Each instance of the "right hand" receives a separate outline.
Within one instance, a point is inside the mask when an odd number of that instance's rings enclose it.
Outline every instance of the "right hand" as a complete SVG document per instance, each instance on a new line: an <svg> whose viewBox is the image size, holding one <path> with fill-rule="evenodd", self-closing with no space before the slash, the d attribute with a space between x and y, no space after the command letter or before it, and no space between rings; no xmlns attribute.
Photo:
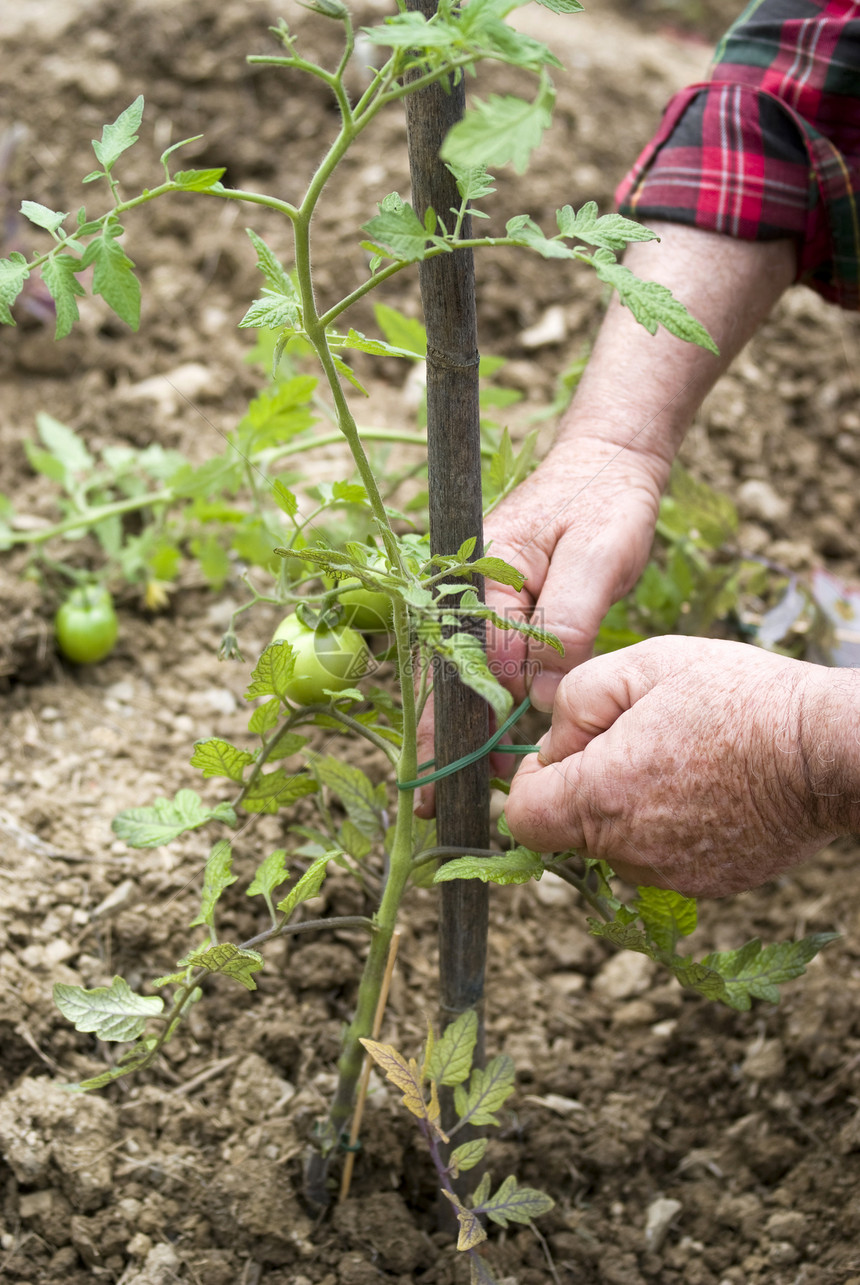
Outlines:
<svg viewBox="0 0 860 1285"><path fill-rule="evenodd" d="M524 619L558 636L564 647L564 655L513 630L491 629L488 644L488 659L492 670L519 701L528 692L536 708L549 712L562 676L590 657L599 626L609 607L632 588L646 563L651 549L666 465L638 451L595 438L580 437L555 446L538 468L488 518L484 533L487 551L521 570L528 578L522 592L487 580L486 600L501 616Z"/></svg>
<svg viewBox="0 0 860 1285"><path fill-rule="evenodd" d="M532 475L517 487L488 518L485 529L485 548L523 572L528 579L522 591L487 580L486 600L501 616L529 620L557 636L565 648L565 656L513 630L488 630L488 663L519 703L528 691L536 708L550 712L556 689L564 674L590 657L600 623L608 608L631 589L649 557L667 466L649 455L596 438L579 437L556 445ZM429 701L418 729L418 761L434 757L432 705ZM415 812L423 818L433 817L436 803L432 784L416 791ZM492 770L499 774L513 771L512 755L492 756Z"/></svg>

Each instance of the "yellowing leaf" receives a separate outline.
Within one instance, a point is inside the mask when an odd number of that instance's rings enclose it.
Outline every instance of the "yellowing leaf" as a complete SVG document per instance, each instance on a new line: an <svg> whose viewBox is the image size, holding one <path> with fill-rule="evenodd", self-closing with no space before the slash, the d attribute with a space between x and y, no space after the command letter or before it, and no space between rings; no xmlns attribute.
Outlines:
<svg viewBox="0 0 860 1285"><path fill-rule="evenodd" d="M419 1070L415 1059L406 1060L393 1046L363 1038L359 1040L380 1068L384 1071L387 1079L403 1092L402 1102L413 1115L430 1123L427 1105L424 1101L421 1086Z"/></svg>
<svg viewBox="0 0 860 1285"><path fill-rule="evenodd" d="M465 1251L473 1249L488 1237L486 1232L477 1215L471 1210L467 1209L453 1192L442 1188L442 1194L453 1204L460 1227L457 1244L458 1251Z"/></svg>

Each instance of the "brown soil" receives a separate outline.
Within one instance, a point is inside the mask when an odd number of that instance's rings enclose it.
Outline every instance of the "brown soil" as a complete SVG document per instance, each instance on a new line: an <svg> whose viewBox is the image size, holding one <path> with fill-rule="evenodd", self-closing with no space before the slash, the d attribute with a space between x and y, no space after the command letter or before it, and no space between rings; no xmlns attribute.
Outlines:
<svg viewBox="0 0 860 1285"><path fill-rule="evenodd" d="M201 782L187 763L195 737L242 735L246 667L216 661L218 641L242 586L215 597L189 580L166 617L146 616L131 592L121 597L122 641L110 660L90 670L63 665L52 648L52 593L21 577L26 561L11 553L1 576L7 604L0 630L3 677L0 951L0 1278L68 1285L100 1279L130 1285L356 1285L460 1282L465 1277L447 1238L435 1231L434 1182L409 1120L381 1086L372 1095L351 1199L320 1223L300 1203L301 1164L310 1128L331 1090L340 1026L350 1011L362 940L345 931L273 946L256 995L216 982L156 1070L95 1096L70 1096L61 1085L103 1068L104 1049L72 1029L51 1004L53 982L102 985L119 972L134 986L171 967L188 946L207 842L193 834L163 850L131 852L109 832L116 811ZM491 1150L491 1168L547 1190L558 1202L540 1230L493 1234L489 1260L500 1281L616 1285L841 1285L860 1280L860 884L854 850L844 845L759 892L702 909L701 950L836 928L844 935L777 1006L736 1014L679 991L638 957L614 957L588 934L566 887L549 882L493 894L487 1044L514 1056L519 1088ZM266 27L279 13L267 0L30 0L0 13L2 127L23 121L29 132L6 179L13 194L76 210L91 138L141 90L148 100L142 141L124 170L129 184L153 182L151 157L174 140L205 132L186 163L227 165L227 182L293 194L317 158L333 117L324 89L244 65L244 53L267 48ZM1 337L0 488L37 519L51 513L50 487L30 471L22 445L41 409L76 427L92 444L159 441L204 459L256 389L235 324L258 285L243 212L176 200L127 219L127 243L146 286L143 325L134 336L86 300L80 330L58 347L34 317ZM684 461L699 475L733 494L745 480L765 482L789 502L784 512L747 488L742 543L787 565L857 574L860 425L856 409L859 322L796 290L710 398L685 446ZM500 175L498 209L550 222L556 206L596 198L604 207L673 88L700 75L727 6L625 5L565 20L527 15L562 53L557 120L526 181ZM552 398L555 377L593 332L601 306L596 284L557 265L497 253L480 261L482 343L508 359L506 379L526 393L526 415ZM319 293L333 298L361 279L365 263L350 252L357 228L389 190L407 191L402 122L395 114L348 163L345 183L318 218ZM435 897L421 890L410 896L385 1038L413 1053L435 1002ZM204 370L189 401L140 397L134 385L196 362ZM282 840L282 821L264 817L244 831L235 858L242 874ZM222 936L240 941L263 927L239 884L226 895ZM371 370L380 423L409 419L407 393ZM322 906L325 913L356 913L362 894L335 878ZM295 8L291 15L311 50L334 37L326 22ZM274 616L258 612L242 641L251 656L267 641ZM678 1202L668 1226L656 1237L645 1229L659 1199ZM414 290L398 281L386 297L415 311ZM288 247L273 219L254 224L278 249ZM528 338L553 309L551 343ZM381 11L366 0L361 22Z"/></svg>

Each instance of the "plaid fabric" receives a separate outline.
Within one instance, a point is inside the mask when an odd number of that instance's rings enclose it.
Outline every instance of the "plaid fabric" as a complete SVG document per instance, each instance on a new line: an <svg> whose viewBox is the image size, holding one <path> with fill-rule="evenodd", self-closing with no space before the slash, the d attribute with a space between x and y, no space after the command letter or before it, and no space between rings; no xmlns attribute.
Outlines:
<svg viewBox="0 0 860 1285"><path fill-rule="evenodd" d="M618 209L632 218L684 223L744 239L797 238L799 251L798 279L845 308L860 309L860 5L854 0L753 0L718 46L708 82L689 87L671 100L659 130L617 190Z"/></svg>

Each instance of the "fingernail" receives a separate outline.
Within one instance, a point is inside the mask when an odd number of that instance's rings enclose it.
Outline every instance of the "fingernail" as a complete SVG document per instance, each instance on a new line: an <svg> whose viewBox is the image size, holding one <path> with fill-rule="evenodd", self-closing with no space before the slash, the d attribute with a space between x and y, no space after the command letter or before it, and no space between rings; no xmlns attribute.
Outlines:
<svg viewBox="0 0 860 1285"><path fill-rule="evenodd" d="M535 675L529 688L529 694L532 704L537 710L548 713L552 712L555 693L561 681L562 674L551 671L543 670Z"/></svg>
<svg viewBox="0 0 860 1285"><path fill-rule="evenodd" d="M551 762L551 731L547 731L538 743L539 748L537 755L537 762L543 766L548 766Z"/></svg>
<svg viewBox="0 0 860 1285"><path fill-rule="evenodd" d="M421 810L424 805L424 798L423 791L419 788L414 790L413 799L413 812L420 815Z"/></svg>

